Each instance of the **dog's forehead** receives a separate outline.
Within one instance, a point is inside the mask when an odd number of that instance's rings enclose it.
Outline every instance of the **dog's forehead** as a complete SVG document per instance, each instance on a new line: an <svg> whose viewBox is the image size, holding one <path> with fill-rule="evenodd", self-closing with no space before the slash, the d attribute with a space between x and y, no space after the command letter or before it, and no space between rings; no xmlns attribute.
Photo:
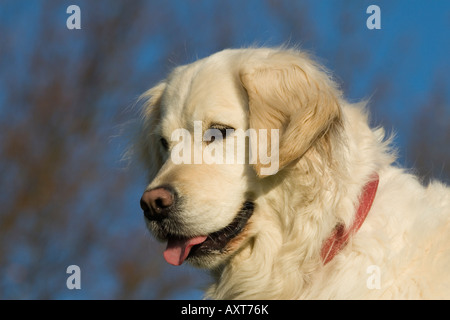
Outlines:
<svg viewBox="0 0 450 320"><path fill-rule="evenodd" d="M222 61L219 59L203 59L187 66L177 67L167 80L168 84L162 102L162 113L163 127L167 130L172 130L182 127L187 129L192 128L194 121L202 121L206 127L211 122L222 123L232 125L242 128L246 126L246 119L247 107L244 90L240 84L236 70L230 63L230 61Z"/></svg>

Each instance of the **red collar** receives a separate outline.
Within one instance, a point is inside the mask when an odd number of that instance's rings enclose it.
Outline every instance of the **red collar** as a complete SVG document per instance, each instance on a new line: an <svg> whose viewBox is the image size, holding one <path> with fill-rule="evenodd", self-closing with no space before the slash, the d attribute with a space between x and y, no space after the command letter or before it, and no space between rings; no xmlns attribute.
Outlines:
<svg viewBox="0 0 450 320"><path fill-rule="evenodd" d="M379 182L379 177L377 173L375 173L370 180L364 187L360 196L360 201L353 224L346 230L344 230L345 226L341 223L336 226L329 238L325 240L321 250L321 256L324 265L331 261L334 257L346 244L349 238L357 232L365 220L374 200Z"/></svg>

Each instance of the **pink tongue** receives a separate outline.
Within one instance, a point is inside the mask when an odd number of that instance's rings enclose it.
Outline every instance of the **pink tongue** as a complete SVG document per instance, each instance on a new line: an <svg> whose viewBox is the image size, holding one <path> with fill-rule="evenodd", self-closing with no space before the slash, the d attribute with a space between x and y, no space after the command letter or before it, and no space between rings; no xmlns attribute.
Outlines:
<svg viewBox="0 0 450 320"><path fill-rule="evenodd" d="M189 254L190 251L193 246L204 242L208 238L205 236L199 236L194 238L186 239L169 239L166 250L164 252L164 257L167 262L173 265L178 266L182 264Z"/></svg>

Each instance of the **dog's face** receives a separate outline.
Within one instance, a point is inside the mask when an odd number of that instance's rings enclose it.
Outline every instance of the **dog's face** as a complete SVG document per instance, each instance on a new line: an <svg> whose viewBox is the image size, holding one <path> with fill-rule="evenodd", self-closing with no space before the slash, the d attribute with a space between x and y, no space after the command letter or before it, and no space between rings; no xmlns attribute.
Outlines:
<svg viewBox="0 0 450 320"><path fill-rule="evenodd" d="M145 93L148 100L144 114L144 121L138 147L143 159L149 170L150 183L142 196L141 203L148 228L157 239L168 243L163 257L171 264L180 265L185 260L199 267L215 268L241 249L251 244L251 239L262 231L254 222L258 218L258 200L274 182L273 176L297 160L339 119L338 94L326 76L306 57L296 52L265 49L244 49L240 50L226 50L192 64L176 68L167 79Z"/></svg>

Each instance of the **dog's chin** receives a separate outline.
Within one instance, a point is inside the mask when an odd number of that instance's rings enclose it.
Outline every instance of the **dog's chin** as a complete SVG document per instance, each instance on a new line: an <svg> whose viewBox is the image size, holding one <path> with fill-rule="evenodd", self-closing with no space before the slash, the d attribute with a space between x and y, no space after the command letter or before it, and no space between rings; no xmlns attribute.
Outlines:
<svg viewBox="0 0 450 320"><path fill-rule="evenodd" d="M194 266L199 268L212 269L225 262L239 247L246 237L249 221L254 211L254 203L246 200L232 222L228 225L219 230L207 235L190 235L179 233L175 222L167 222L166 224L156 223L147 223L150 230L159 241L167 242L167 248L164 254L167 262L176 265L180 265L185 261Z"/></svg>

